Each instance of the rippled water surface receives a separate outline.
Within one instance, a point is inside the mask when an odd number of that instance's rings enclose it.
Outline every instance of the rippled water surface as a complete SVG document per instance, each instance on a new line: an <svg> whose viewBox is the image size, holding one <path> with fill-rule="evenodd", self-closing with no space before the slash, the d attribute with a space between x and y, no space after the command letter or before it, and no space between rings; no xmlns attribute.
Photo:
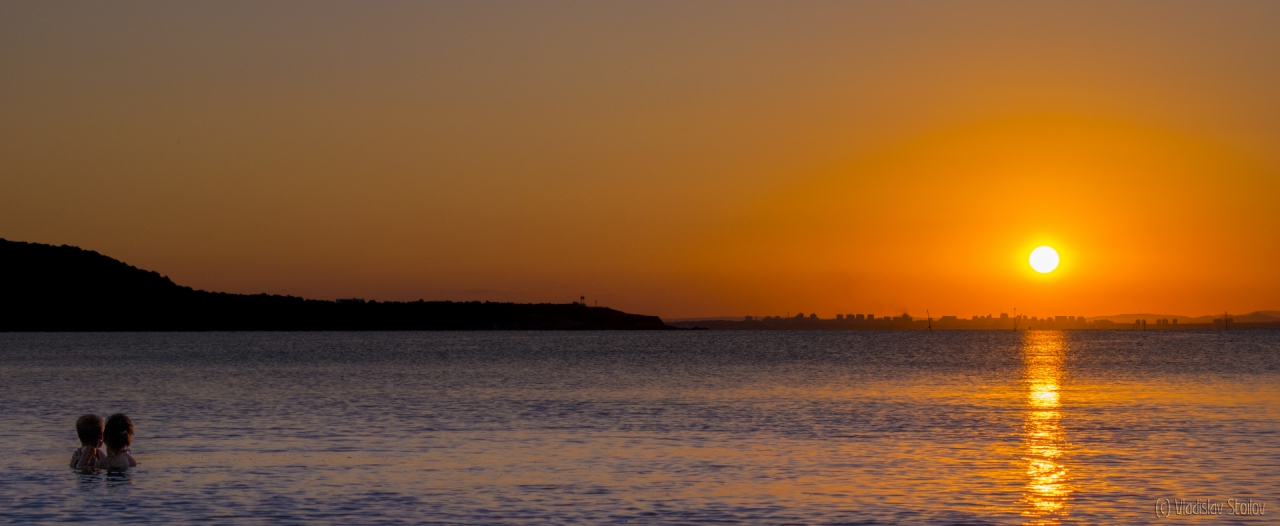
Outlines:
<svg viewBox="0 0 1280 526"><path fill-rule="evenodd" d="M1267 331L1209 332L1066 331L988 332L681 332L663 333L272 333L0 334L0 441L11 466L0 473L0 521L341 523L588 524L629 523L1004 524L1197 522L1262 524L1280 522L1280 333ZM77 475L66 467L76 443L73 422L83 412L130 414L137 430L132 449L141 466L123 476ZM1263 515L1178 516L1157 517L1160 499L1261 503Z"/></svg>

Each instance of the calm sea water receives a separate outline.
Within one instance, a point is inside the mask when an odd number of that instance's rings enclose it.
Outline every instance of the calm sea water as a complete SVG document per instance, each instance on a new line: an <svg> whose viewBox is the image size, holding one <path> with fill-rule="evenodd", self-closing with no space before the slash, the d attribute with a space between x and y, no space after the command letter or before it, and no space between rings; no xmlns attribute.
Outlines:
<svg viewBox="0 0 1280 526"><path fill-rule="evenodd" d="M10 465L0 473L0 520L138 522L554 524L664 523L963 524L1209 522L1280 523L1280 332L1008 331L1004 332L320 333L0 334L0 444ZM142 465L123 476L77 475L66 466L77 444L72 423L82 413L128 412L136 425L133 453ZM1178 516L1179 512L1228 513L1231 498L1264 515ZM1177 500L1219 502L1219 508L1177 508ZM1157 518L1158 499L1170 499L1169 518Z"/></svg>

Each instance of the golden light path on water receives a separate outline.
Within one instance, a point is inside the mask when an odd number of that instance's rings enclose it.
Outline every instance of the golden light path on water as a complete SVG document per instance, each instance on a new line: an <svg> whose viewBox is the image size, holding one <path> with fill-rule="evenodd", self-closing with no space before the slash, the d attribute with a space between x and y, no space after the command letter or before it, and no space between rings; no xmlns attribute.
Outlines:
<svg viewBox="0 0 1280 526"><path fill-rule="evenodd" d="M1061 424L1059 382L1063 375L1064 359L1067 348L1065 332L1057 331L1025 331L1023 338L1024 381L1027 387L1027 399L1024 420L1024 457L1027 479L1023 500L1026 505L1022 515L1029 519L1028 524L1057 524L1069 514L1072 489L1070 474L1065 453L1069 445L1068 438Z"/></svg>

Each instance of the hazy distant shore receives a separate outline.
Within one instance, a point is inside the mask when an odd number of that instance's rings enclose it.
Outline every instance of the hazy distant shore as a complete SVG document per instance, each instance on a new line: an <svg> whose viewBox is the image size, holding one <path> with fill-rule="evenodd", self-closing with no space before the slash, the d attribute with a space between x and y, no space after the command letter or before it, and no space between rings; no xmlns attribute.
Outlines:
<svg viewBox="0 0 1280 526"><path fill-rule="evenodd" d="M1238 322L1230 318L1226 326L1219 320L1215 323L1153 323L1157 320L1149 320L1144 324L1140 322L1118 323L1107 320L1078 321L1037 320L1023 319L1016 321L1012 318L982 318L977 320L904 319L900 317L862 320L795 318L785 318L730 320L719 319L667 321L668 325L683 328L701 328L713 330L977 330L1210 330L1243 330L1280 329L1280 321L1268 322Z"/></svg>

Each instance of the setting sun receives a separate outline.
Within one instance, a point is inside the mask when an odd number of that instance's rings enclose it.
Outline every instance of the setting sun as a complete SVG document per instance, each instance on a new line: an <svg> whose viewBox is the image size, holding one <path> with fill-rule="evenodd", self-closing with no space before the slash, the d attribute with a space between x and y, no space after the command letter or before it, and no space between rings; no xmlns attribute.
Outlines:
<svg viewBox="0 0 1280 526"><path fill-rule="evenodd" d="M1057 268L1059 264L1059 256L1056 250L1048 246L1040 246L1031 252L1029 260L1031 267L1039 273L1047 273L1051 272Z"/></svg>

